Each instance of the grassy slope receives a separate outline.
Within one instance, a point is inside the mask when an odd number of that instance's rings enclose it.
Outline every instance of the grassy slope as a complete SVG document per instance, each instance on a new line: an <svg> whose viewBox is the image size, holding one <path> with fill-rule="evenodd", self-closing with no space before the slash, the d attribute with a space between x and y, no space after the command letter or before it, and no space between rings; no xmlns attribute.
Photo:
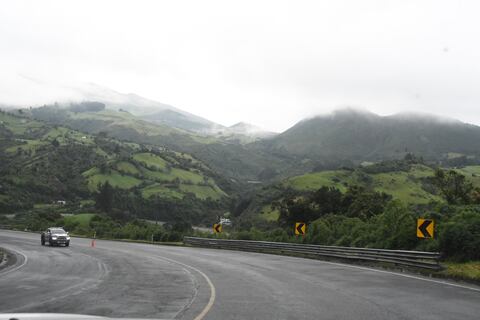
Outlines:
<svg viewBox="0 0 480 320"><path fill-rule="evenodd" d="M112 186L117 187L123 189L129 189L140 184L142 181L134 177L126 175L122 175L118 172L112 169L109 173L103 174L97 169L89 170L88 173L83 175L87 178L89 190L93 191L97 189L98 184L102 184L108 181Z"/></svg>
<svg viewBox="0 0 480 320"><path fill-rule="evenodd" d="M141 190L143 197L148 198L154 196L181 199L186 193L193 193L198 199L205 199L209 197L216 200L226 195L216 184L211 178L206 177L203 173L196 169L190 169L188 170L174 167L179 162L166 156L161 157L148 151L134 154L131 161L122 160L114 163L110 163L110 167L114 168L102 174L98 168L93 168L85 172L83 176L87 177L89 189L93 191L97 188L98 184L108 181L113 186L124 189L128 189L137 186L143 182L147 185ZM186 157L183 159L192 159L190 155L175 153L176 157ZM200 183L205 183L208 185L197 185ZM172 182L177 181L177 184Z"/></svg>
<svg viewBox="0 0 480 320"><path fill-rule="evenodd" d="M442 264L447 268L440 273L451 278L455 278L455 279L475 281L480 284L480 261L471 261L473 262L460 263L446 262Z"/></svg>
<svg viewBox="0 0 480 320"><path fill-rule="evenodd" d="M280 213L278 209L272 209L270 205L266 205L262 207L260 211L260 217L265 220L268 221L277 221L279 217Z"/></svg>
<svg viewBox="0 0 480 320"><path fill-rule="evenodd" d="M476 165L478 166L467 166L463 168L457 169L457 171L466 176L475 186L480 187L480 166Z"/></svg>
<svg viewBox="0 0 480 320"><path fill-rule="evenodd" d="M433 200L441 201L441 198L422 189L420 179L424 177L433 176L434 172L431 168L421 165L414 165L409 172L401 172L403 171L385 173L369 174L371 187L375 190L389 194L394 198L410 204L420 204L427 203ZM295 177L288 179L284 182L284 186L289 186L298 190L315 190L323 186L334 186L341 190L342 192L346 190L346 185L350 185L354 184L365 185L357 171L335 170L337 171L326 171L313 173Z"/></svg>
<svg viewBox="0 0 480 320"><path fill-rule="evenodd" d="M137 153L139 154L135 154L133 158L138 161L149 166L153 166L160 169L165 169L167 164L167 162L161 158L151 153Z"/></svg>
<svg viewBox="0 0 480 320"><path fill-rule="evenodd" d="M13 116L7 113L0 113L0 124L13 134L10 144L3 150L13 156L20 150L27 152L31 155L31 161L35 161L36 150L40 147L50 145L53 140L57 140L61 146L75 143L93 147L97 154L104 157L108 162L109 171L101 173L98 167L93 167L83 173L89 190L95 191L99 183L107 181L115 187L127 189L137 186L143 182L147 185L142 192L145 197L155 195L173 198L181 198L187 193L193 193L200 199L211 198L218 199L226 195L211 178L205 176L203 171L209 170L205 165L188 154L175 152L171 156L167 153L161 157L148 152L140 152L141 148L138 144L129 142L115 142L119 145L134 151L132 160L119 160L115 154L95 144L95 136L60 126L51 126L39 121ZM95 113L71 113L72 118L93 119L91 118L112 119L117 123L125 122L138 125L138 129L145 130L144 123L127 113L111 111L106 111ZM22 177L10 176L9 179L18 183L26 182ZM165 185L177 179L180 183L175 187ZM160 134L162 129L156 126L154 134ZM24 138L33 132L37 132L34 138ZM180 167L180 160L184 160L188 165ZM200 169L189 168L188 162ZM191 185L206 182L205 186ZM148 125L147 131L152 132L152 128ZM1 195L3 200L7 199L6 195Z"/></svg>
<svg viewBox="0 0 480 320"><path fill-rule="evenodd" d="M142 120L127 112L116 111L109 109L97 112L85 112L77 113L69 111L66 113L71 121L91 120L104 122L102 130L108 131L112 128L122 128L134 130L141 135L148 136L167 136L173 134L177 134L189 136L193 140L199 143L208 144L217 142L217 140L213 138L194 134L183 130L165 125L153 124L149 122Z"/></svg>
<svg viewBox="0 0 480 320"><path fill-rule="evenodd" d="M88 227L91 219L96 215L92 213L81 213L83 214L79 214L67 216L64 217L66 223L70 223L70 224L74 223L78 223L80 227Z"/></svg>
<svg viewBox="0 0 480 320"><path fill-rule="evenodd" d="M183 196L183 194L174 189L158 183L154 183L142 189L142 196L145 198L149 198L156 195L171 198L181 199Z"/></svg>

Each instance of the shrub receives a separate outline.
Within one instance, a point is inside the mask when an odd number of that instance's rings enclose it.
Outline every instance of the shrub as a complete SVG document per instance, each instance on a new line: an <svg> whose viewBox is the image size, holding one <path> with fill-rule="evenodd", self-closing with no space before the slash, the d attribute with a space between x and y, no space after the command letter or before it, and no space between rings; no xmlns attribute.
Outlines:
<svg viewBox="0 0 480 320"><path fill-rule="evenodd" d="M444 224L440 231L439 238L439 242L440 250L444 253L445 257L458 261L476 260L480 259L480 213L466 209L466 210L454 216L451 220Z"/></svg>

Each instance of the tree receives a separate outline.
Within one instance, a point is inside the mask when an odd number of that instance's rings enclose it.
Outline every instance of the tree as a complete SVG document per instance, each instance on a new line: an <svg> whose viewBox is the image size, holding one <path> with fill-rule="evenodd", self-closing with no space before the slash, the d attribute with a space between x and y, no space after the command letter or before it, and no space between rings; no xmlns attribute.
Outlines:
<svg viewBox="0 0 480 320"><path fill-rule="evenodd" d="M476 260L480 259L480 213L476 210L463 209L463 211L456 215L449 221L442 226L439 236L440 248L444 255L454 260L461 261Z"/></svg>
<svg viewBox="0 0 480 320"><path fill-rule="evenodd" d="M472 183L466 181L465 176L461 174L454 170L450 170L447 172L439 168L435 173L435 183L438 188L449 204L468 204L472 201L470 195L474 189Z"/></svg>
<svg viewBox="0 0 480 320"><path fill-rule="evenodd" d="M346 209L345 214L350 217L357 217L364 220L371 217L382 213L388 203L391 199L391 196L386 193L366 190L365 188L357 186L350 186L343 198L343 205Z"/></svg>
<svg viewBox="0 0 480 320"><path fill-rule="evenodd" d="M323 186L314 193L312 197L313 202L317 205L317 209L319 212L319 216L323 216L323 215L331 213L336 214L341 213L344 209L342 200L343 196L339 189L333 187L329 187Z"/></svg>
<svg viewBox="0 0 480 320"><path fill-rule="evenodd" d="M96 201L95 206L102 211L106 213L108 213L112 212L113 204L114 191L112 187L107 180L103 185L99 184L98 188L98 192L96 195Z"/></svg>
<svg viewBox="0 0 480 320"><path fill-rule="evenodd" d="M56 138L54 139L53 139L51 143L55 148L59 147L60 144Z"/></svg>

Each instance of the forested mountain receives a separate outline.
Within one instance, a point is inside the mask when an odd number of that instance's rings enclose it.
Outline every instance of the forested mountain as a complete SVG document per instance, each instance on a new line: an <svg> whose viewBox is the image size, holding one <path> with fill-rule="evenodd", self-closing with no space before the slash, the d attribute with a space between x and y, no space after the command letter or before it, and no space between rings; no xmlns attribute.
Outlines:
<svg viewBox="0 0 480 320"><path fill-rule="evenodd" d="M354 163L359 163L363 161L376 161L401 158L409 152L423 157L427 160L438 161L454 157L464 156L471 159L479 159L480 153L480 127L449 119L443 119L430 115L402 114L384 117L368 112L349 109L343 109L329 115L316 117L299 122L294 126L266 143L272 150L282 151L287 153L312 159L350 160Z"/></svg>

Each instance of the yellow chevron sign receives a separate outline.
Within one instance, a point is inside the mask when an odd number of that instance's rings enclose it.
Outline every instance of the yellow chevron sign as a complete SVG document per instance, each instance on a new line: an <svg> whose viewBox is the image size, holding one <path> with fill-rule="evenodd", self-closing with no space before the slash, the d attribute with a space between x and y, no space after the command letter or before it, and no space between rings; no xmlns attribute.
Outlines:
<svg viewBox="0 0 480 320"><path fill-rule="evenodd" d="M434 238L434 220L430 219L417 219L417 237L420 238Z"/></svg>
<svg viewBox="0 0 480 320"><path fill-rule="evenodd" d="M302 222L297 222L295 225L295 234L298 235L305 235L306 231L306 224Z"/></svg>
<svg viewBox="0 0 480 320"><path fill-rule="evenodd" d="M215 224L214 223L213 228L214 233L221 233L222 231L222 225L220 224Z"/></svg>

